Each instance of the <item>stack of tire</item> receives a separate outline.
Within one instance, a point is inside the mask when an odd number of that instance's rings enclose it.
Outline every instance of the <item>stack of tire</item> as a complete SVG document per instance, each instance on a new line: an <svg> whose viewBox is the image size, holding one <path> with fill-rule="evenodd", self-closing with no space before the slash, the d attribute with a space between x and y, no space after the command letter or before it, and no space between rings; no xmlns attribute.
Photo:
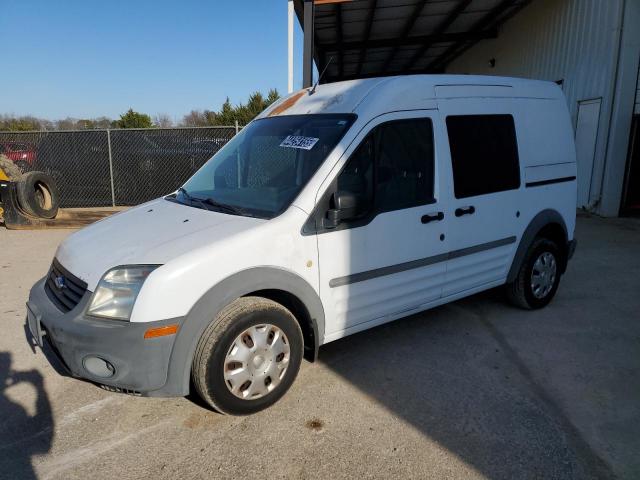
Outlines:
<svg viewBox="0 0 640 480"><path fill-rule="evenodd" d="M18 206L23 213L36 218L51 219L55 218L58 212L59 206L59 194L54 179L49 175L43 172L35 171L24 173L9 159L5 155L0 155L0 169L2 169L11 182L15 184L15 190Z"/></svg>

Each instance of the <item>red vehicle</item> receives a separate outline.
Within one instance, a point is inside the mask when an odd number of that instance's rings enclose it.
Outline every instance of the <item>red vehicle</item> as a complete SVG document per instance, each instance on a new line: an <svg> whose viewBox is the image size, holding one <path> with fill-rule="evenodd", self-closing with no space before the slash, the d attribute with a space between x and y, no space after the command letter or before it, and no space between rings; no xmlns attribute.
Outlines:
<svg viewBox="0 0 640 480"><path fill-rule="evenodd" d="M36 151L33 144L26 142L7 141L9 142L0 142L0 153L8 157L15 165L19 167L22 172L33 170L36 159Z"/></svg>

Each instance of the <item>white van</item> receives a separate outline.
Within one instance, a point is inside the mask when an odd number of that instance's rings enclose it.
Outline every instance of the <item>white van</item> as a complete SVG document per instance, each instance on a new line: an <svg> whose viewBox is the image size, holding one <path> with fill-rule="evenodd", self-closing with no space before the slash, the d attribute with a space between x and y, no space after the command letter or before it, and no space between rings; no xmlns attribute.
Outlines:
<svg viewBox="0 0 640 480"><path fill-rule="evenodd" d="M28 326L36 343L53 351L72 374L123 392L154 396L184 396L193 387L210 406L229 414L248 414L265 408L279 399L293 383L303 358L313 361L321 344L503 284L515 305L532 310L546 305L553 297L575 247L576 167L572 127L561 89L553 83L494 77L418 75L339 82L297 92L273 105L241 131L176 192L111 217L73 234L59 246L49 274L32 288L27 306Z"/></svg>

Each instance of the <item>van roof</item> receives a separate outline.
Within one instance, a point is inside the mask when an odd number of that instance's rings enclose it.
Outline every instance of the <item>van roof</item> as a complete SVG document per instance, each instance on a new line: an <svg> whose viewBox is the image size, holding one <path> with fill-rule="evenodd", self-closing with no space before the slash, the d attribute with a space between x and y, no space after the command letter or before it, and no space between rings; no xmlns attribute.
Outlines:
<svg viewBox="0 0 640 480"><path fill-rule="evenodd" d="M553 99L562 98L563 94L559 86L553 82L507 77L467 75L404 75L397 76L352 80L318 85L313 94L311 88L300 90L276 102L260 114L259 118L282 115L325 113L355 113L368 97L378 104L376 109L390 111L415 108L434 108L435 100L444 98L496 97Z"/></svg>

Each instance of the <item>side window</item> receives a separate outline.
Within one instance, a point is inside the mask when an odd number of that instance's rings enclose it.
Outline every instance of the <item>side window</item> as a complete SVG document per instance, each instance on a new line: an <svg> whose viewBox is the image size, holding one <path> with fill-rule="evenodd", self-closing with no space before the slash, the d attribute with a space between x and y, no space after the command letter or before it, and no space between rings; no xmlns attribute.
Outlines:
<svg viewBox="0 0 640 480"><path fill-rule="evenodd" d="M434 156L432 123L430 119L411 119L389 122L376 127L377 143L377 157L376 208L377 212L383 212L413 207L433 202L434 174Z"/></svg>
<svg viewBox="0 0 640 480"><path fill-rule="evenodd" d="M373 204L374 184L374 136L370 133L362 142L350 158L337 180L337 191L345 191L357 194L363 198L365 205L365 213L368 212Z"/></svg>
<svg viewBox="0 0 640 480"><path fill-rule="evenodd" d="M368 205L362 215L379 213L408 208L434 202L434 163L433 130L431 119L425 118L387 122L375 127L356 149L337 179L337 190L358 193Z"/></svg>
<svg viewBox="0 0 640 480"><path fill-rule="evenodd" d="M447 116L446 121L451 153L455 195L458 199L520 188L519 158L513 116L502 115L479 115Z"/></svg>

